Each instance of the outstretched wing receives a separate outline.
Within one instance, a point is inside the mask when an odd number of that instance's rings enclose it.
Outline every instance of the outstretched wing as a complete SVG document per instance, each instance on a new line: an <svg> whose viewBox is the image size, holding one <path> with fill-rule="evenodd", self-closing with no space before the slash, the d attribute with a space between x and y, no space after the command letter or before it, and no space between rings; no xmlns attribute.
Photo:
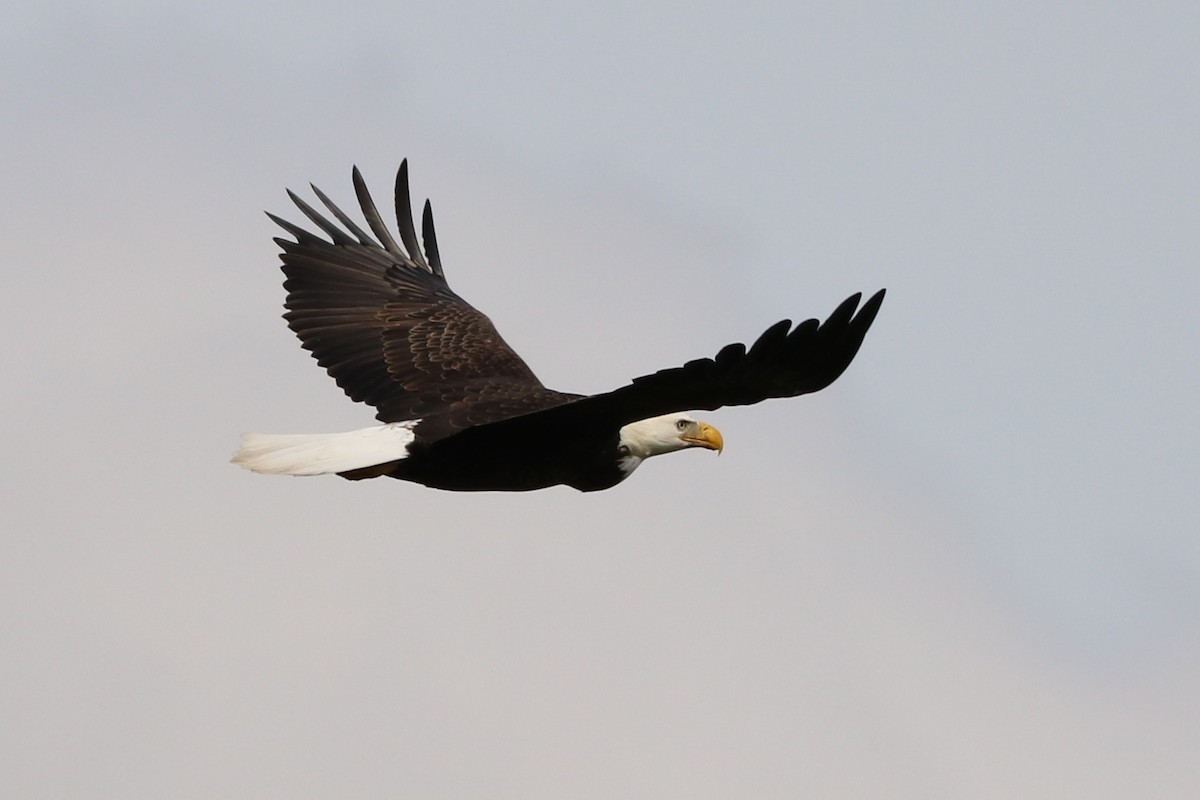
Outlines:
<svg viewBox="0 0 1200 800"><path fill-rule="evenodd" d="M841 303L823 323L811 318L793 327L789 319L769 327L748 349L742 342L725 346L714 357L694 360L681 367L668 369L634 379L631 383L614 391L582 399L576 404L581 412L602 414L621 425L661 414L687 410L711 410L726 406L749 405L773 398L791 397L820 391L835 381L847 368L856 355L884 300L885 290L880 290L859 307L862 295L858 292Z"/></svg>
<svg viewBox="0 0 1200 800"><path fill-rule="evenodd" d="M769 327L749 348L740 343L728 345L714 357L694 360L682 366L636 378L629 384L610 392L589 396L551 408L464 431L454 439L478 445L526 437L534 431L552 431L554 436L586 428L612 430L642 419L684 410L712 410L723 406L750 405L772 398L791 397L818 391L833 383L852 362L879 310L886 291L882 289L860 306L861 294L855 294L840 304L823 324L812 318L793 327L788 319Z"/></svg>
<svg viewBox="0 0 1200 800"><path fill-rule="evenodd" d="M422 224L425 252L421 251L413 224L406 160L399 169L394 192L400 244L389 233L356 166L351 174L361 210L375 238L358 226L314 185L312 190L342 226L335 224L289 190L289 196L305 216L327 235L330 241L269 213L269 217L296 238L295 242L279 238L287 294L285 319L304 345L351 399L376 406L378 420L389 422L435 416L456 420L452 428L535 410L550 403L550 394L524 362L503 340L487 316L473 308L450 289L444 277L429 202L424 205Z"/></svg>

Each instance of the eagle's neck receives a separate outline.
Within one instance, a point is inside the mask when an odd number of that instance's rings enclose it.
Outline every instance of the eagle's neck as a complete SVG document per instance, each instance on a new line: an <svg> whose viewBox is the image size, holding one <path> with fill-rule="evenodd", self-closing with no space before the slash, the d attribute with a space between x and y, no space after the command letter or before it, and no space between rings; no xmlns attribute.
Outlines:
<svg viewBox="0 0 1200 800"><path fill-rule="evenodd" d="M619 452L617 465L624 479L631 475L644 460L644 458L633 455L621 449Z"/></svg>

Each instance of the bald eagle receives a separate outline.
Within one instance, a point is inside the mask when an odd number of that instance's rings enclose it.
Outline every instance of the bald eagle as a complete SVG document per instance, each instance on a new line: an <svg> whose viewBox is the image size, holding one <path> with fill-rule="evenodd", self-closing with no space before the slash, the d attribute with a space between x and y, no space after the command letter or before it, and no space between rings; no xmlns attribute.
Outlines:
<svg viewBox="0 0 1200 800"><path fill-rule="evenodd" d="M296 240L278 238L287 294L285 320L301 341L350 398L376 407L379 425L346 433L283 435L246 434L232 461L255 472L292 475L336 474L351 480L387 476L441 489L463 491L526 491L563 484L585 492L606 489L623 481L648 457L691 448L722 451L724 439L713 425L694 419L686 410L709 410L820 391L840 376L854 358L884 299L882 289L859 307L860 293L840 303L823 324L812 318L793 327L788 319L771 326L748 348L741 343L727 345L715 355L641 377L610 392L588 396L548 390L502 338L490 320L451 290L443 272L429 201L425 203L422 220L424 254L419 246L411 209L406 160L396 175L395 199L399 244L386 227L357 167L352 170L354 189L372 237L313 185L315 195L339 223L340 227L289 190L289 198L329 240L272 214L267 215Z"/></svg>

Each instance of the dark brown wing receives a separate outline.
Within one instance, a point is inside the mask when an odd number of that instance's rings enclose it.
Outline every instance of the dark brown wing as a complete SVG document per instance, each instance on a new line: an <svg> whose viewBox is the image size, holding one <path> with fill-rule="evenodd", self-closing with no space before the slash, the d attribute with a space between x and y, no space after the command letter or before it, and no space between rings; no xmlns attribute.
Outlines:
<svg viewBox="0 0 1200 800"><path fill-rule="evenodd" d="M697 359L677 368L668 369L634 379L629 385L607 393L579 400L580 410L612 416L621 424L675 411L716 409L721 407L756 404L767 399L790 397L816 392L828 387L848 368L858 351L883 302L885 290L879 291L858 308L862 295L858 292L841 303L823 323L811 318L793 327L789 319L769 327L748 350L741 342L725 346L714 358Z"/></svg>
<svg viewBox="0 0 1200 800"><path fill-rule="evenodd" d="M313 191L343 227L336 225L290 191L289 196L330 241L270 214L272 219L296 238L295 242L277 238L286 279L286 319L304 345L352 399L376 406L378 420L389 422L440 416L443 435L459 427L528 412L572 398L547 391L522 359L505 343L489 319L455 294L444 279L429 203L424 206L422 229L426 254L421 252L412 220L406 161L397 174L395 197L400 244L394 240L381 218L357 168L352 172L357 198L374 238L353 222L314 185Z"/></svg>
<svg viewBox="0 0 1200 800"><path fill-rule="evenodd" d="M711 410L724 406L749 405L771 398L791 397L821 390L837 379L853 360L879 310L886 291L880 290L858 309L862 294L855 294L840 304L823 324L812 318L794 327L787 319L767 329L748 350L743 343L727 345L713 358L697 359L682 366L636 378L629 384L610 392L587 397L466 431L455 438L479 446L498 446L506 440L524 438L549 430L555 436L587 428L615 430L628 423L668 413L690 410Z"/></svg>

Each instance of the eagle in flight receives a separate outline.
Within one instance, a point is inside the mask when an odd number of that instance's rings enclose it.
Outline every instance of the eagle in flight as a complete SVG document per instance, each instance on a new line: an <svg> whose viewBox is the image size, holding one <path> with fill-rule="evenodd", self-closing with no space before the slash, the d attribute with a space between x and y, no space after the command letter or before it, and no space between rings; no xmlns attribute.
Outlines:
<svg viewBox="0 0 1200 800"><path fill-rule="evenodd" d="M852 362L885 297L882 289L860 306L861 294L854 294L838 306L823 323L811 318L793 327L789 319L771 326L749 347L732 343L714 355L640 377L613 391L587 396L549 390L502 338L488 317L454 293L445 279L428 200L422 214L423 253L413 223L406 160L395 179L395 204L400 243L389 232L356 167L351 175L369 234L313 185L313 191L341 227L289 190L289 197L327 239L269 213L269 217L296 240L280 239L288 326L349 397L375 407L380 425L350 432L327 434L246 434L232 461L255 472L292 475L336 474L352 480L388 476L440 489L464 491L526 491L563 484L585 492L606 489L623 481L648 457L691 448L722 451L723 439L715 427L687 413L815 392L829 386Z"/></svg>

